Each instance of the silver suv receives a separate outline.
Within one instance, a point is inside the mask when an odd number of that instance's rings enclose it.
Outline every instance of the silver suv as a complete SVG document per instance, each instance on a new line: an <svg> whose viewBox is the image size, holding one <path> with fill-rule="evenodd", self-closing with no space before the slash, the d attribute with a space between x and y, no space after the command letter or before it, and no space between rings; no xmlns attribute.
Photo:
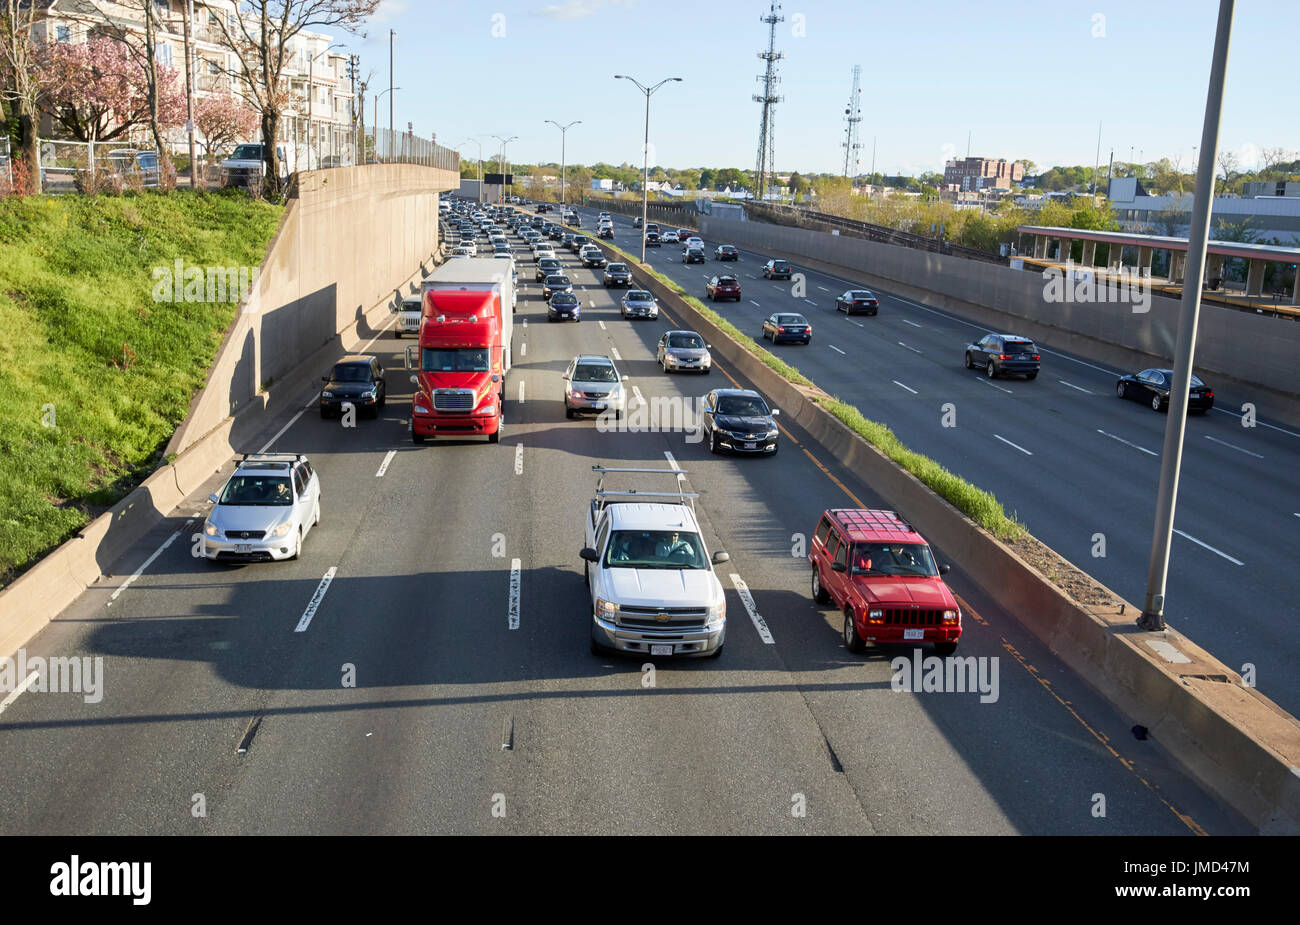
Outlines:
<svg viewBox="0 0 1300 925"><path fill-rule="evenodd" d="M307 458L301 454L246 454L220 492L209 496L213 506L203 525L201 553L211 561L260 561L294 559L300 554L304 537L321 519L319 478Z"/></svg>
<svg viewBox="0 0 1300 925"><path fill-rule="evenodd" d="M620 375L611 358L601 355L579 355L571 361L563 376L565 383L565 394L564 398L566 418L572 418L582 412L602 412L612 409L615 421L626 415L627 405L626 388L622 385L629 377Z"/></svg>

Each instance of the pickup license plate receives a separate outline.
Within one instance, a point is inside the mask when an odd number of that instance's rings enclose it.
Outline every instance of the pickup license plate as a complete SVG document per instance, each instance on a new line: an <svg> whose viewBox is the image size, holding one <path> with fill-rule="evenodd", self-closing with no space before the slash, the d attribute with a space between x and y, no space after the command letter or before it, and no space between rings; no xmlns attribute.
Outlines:
<svg viewBox="0 0 1300 925"><path fill-rule="evenodd" d="M236 544L235 549L236 553L251 553L253 548L252 544Z"/></svg>
<svg viewBox="0 0 1300 925"><path fill-rule="evenodd" d="M924 629L905 629L903 636L904 640L924 640Z"/></svg>
<svg viewBox="0 0 1300 925"><path fill-rule="evenodd" d="M650 654L653 656L669 656L673 654L673 647L670 643L669 645L651 645L651 650Z"/></svg>
<svg viewBox="0 0 1300 925"><path fill-rule="evenodd" d="M756 442L745 442L743 445L745 449L751 449L751 450L756 448Z"/></svg>

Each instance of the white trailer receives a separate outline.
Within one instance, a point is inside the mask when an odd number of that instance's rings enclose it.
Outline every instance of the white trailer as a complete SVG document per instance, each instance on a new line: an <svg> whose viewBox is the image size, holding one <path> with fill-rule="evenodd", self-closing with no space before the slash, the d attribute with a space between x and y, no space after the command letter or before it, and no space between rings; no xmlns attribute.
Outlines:
<svg viewBox="0 0 1300 925"><path fill-rule="evenodd" d="M488 257L478 258L460 258L448 261L423 279L420 293L422 301L427 292L434 290L496 291L501 310L503 372L508 372L512 365L513 314L516 310L515 287L509 262Z"/></svg>

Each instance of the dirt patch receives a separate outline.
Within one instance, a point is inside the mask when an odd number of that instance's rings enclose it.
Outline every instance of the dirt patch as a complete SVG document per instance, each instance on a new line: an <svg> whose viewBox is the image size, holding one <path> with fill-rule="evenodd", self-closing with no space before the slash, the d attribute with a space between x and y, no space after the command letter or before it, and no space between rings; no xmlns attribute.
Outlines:
<svg viewBox="0 0 1300 925"><path fill-rule="evenodd" d="M1033 536L1028 535L1006 544L1036 570L1078 603L1090 607L1118 607L1124 603L1104 586Z"/></svg>

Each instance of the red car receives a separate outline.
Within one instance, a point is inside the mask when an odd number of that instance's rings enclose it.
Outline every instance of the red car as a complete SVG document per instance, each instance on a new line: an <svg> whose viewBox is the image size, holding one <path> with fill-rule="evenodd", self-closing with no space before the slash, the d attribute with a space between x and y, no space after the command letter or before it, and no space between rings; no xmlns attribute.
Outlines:
<svg viewBox="0 0 1300 925"><path fill-rule="evenodd" d="M731 298L740 302L741 296L741 287L737 277L728 275L720 275L712 278L706 285L706 293L711 300L716 301L720 299Z"/></svg>
<svg viewBox="0 0 1300 925"><path fill-rule="evenodd" d="M923 538L894 511L835 509L826 511L817 524L810 553L812 598L819 604L833 604L843 612L843 639L850 652L862 652L867 642L908 644L933 643L937 655L945 657L954 654L962 631L960 606L942 578L949 566L936 566L931 549Z"/></svg>

